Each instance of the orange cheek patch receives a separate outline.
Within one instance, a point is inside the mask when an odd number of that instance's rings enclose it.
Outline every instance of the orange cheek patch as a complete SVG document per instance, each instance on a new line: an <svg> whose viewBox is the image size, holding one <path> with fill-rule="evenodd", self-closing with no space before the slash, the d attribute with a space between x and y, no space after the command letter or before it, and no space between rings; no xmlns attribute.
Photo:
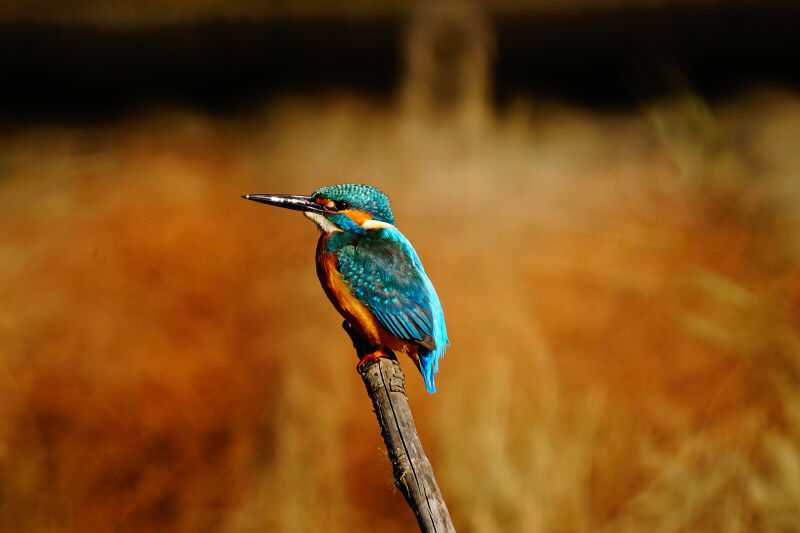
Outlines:
<svg viewBox="0 0 800 533"><path fill-rule="evenodd" d="M366 221L372 219L371 215L357 210L349 209L347 210L340 211L340 213L345 215L349 218L354 222L360 226Z"/></svg>

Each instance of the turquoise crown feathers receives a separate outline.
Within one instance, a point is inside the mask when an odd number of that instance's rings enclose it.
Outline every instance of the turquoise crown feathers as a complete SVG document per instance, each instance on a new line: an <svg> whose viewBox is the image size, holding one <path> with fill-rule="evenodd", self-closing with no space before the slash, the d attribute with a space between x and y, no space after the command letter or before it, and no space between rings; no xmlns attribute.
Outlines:
<svg viewBox="0 0 800 533"><path fill-rule="evenodd" d="M336 202L347 202L350 208L369 213L374 219L395 225L395 222L388 197L379 189L372 186L360 184L341 184L317 189L311 194L312 198L326 198Z"/></svg>

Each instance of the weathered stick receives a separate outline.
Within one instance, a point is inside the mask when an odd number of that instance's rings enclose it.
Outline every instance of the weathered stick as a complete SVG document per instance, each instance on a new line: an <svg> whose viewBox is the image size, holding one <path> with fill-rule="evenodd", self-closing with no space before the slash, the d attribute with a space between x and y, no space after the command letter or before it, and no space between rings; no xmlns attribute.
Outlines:
<svg viewBox="0 0 800 533"><path fill-rule="evenodd" d="M396 359L392 357L369 360L361 368L361 375L373 404L393 469L395 484L402 493L416 516L420 529L424 533L456 533L447 508L434 476L432 467L424 452L415 427L404 386L404 374ZM342 325L351 338L360 357L372 350L345 321Z"/></svg>

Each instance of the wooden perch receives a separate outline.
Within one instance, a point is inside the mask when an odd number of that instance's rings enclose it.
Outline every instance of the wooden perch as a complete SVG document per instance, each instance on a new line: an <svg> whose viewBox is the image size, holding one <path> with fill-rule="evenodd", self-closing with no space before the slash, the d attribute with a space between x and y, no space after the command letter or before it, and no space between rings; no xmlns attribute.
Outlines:
<svg viewBox="0 0 800 533"><path fill-rule="evenodd" d="M415 427L404 386L404 374L397 360L393 357L368 360L361 368L361 375L373 404L393 469L395 484L402 493L416 516L420 529L424 533L456 533L448 511L434 476L432 467L424 452ZM344 321L343 326L351 338L359 357L374 350Z"/></svg>

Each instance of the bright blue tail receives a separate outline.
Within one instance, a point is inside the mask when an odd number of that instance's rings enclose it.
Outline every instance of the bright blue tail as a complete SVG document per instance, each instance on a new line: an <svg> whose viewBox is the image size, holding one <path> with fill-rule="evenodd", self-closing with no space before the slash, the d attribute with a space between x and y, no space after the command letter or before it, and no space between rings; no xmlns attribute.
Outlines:
<svg viewBox="0 0 800 533"><path fill-rule="evenodd" d="M419 368L424 380L427 389L429 393L435 393L436 391L434 376L438 371L440 357L444 356L444 349L433 351L431 351L421 346L418 351Z"/></svg>

